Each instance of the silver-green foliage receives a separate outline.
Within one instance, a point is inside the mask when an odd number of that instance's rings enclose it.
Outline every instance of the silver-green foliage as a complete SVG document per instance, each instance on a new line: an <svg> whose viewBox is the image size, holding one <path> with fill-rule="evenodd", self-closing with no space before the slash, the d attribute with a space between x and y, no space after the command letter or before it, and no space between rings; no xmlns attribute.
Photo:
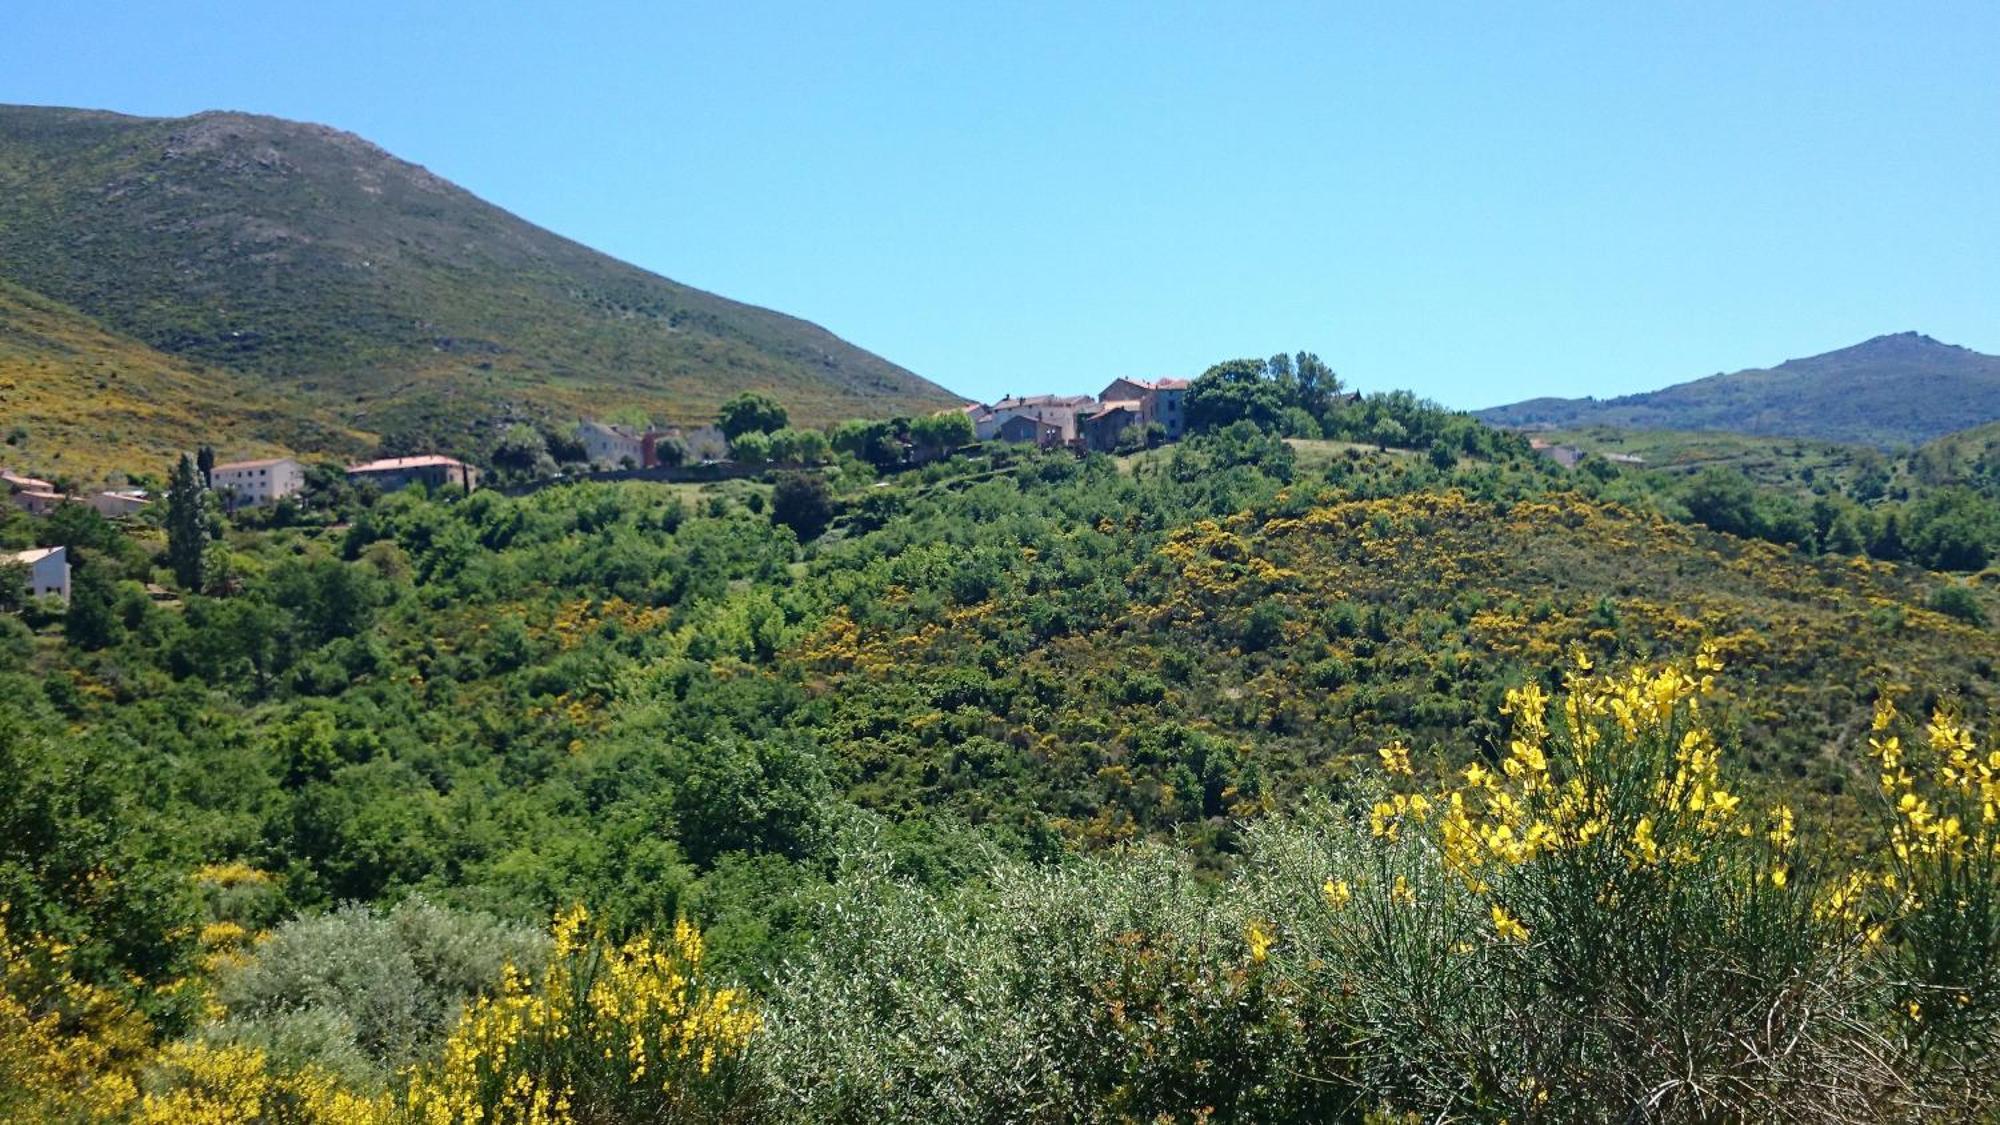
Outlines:
<svg viewBox="0 0 2000 1125"><path fill-rule="evenodd" d="M352 903L321 915L295 919L277 927L247 963L223 975L219 994L228 1016L206 1032L212 1038L256 1043L286 1065L313 1062L375 1088L396 1071L428 1055L443 1040L467 999L496 985L506 964L533 971L545 959L548 939L541 931L483 914L451 909L414 897L385 910Z"/></svg>

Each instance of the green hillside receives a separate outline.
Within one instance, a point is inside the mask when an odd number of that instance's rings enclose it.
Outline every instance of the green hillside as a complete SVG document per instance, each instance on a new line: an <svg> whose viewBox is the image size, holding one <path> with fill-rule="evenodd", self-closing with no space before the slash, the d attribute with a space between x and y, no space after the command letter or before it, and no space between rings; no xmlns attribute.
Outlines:
<svg viewBox="0 0 2000 1125"><path fill-rule="evenodd" d="M1931 442L1913 452L1910 461L1912 473L1929 485L1968 485L2000 500L2000 423L1991 423L1948 435Z"/></svg>
<svg viewBox="0 0 2000 1125"><path fill-rule="evenodd" d="M766 389L808 423L943 407L959 401L946 391L807 322L679 285L542 230L351 134L320 126L223 111L161 120L69 109L0 106L0 278L77 310L117 333L181 360L252 375L282 396L309 403L328 425L372 431L483 420L517 407L560 417L637 407L669 421L706 421L720 402L743 389Z"/></svg>
<svg viewBox="0 0 2000 1125"><path fill-rule="evenodd" d="M1125 460L1001 448L882 477L852 458L826 473L833 524L803 540L785 520L798 477L712 486L574 483L520 496L358 492L319 480L298 510L219 517L196 580L177 582L156 529L0 514L0 543L64 542L79 559L75 602L0 618L0 923L38 973L0 988L0 1020L30 1021L58 996L71 1014L0 1064L0 1094L35 1120L241 1120L252 1097L305 1105L300 1121L409 1122L403 1101L573 1087L594 1100L570 1121L983 1120L997 1088L1024 1120L1200 1119L1361 1120L1384 1105L1440 1119L1530 1118L1537 1093L1491 1079L1533 1065L1556 1089L1625 1106L1688 1065L1754 1075L1725 1105L1741 1107L1794 1079L1741 1038L1768 1021L1865 1029L1812 1057L1907 1067L1933 1107L1979 1097L1936 1082L1988 1080L2000 956L1936 944L1981 923L1918 915L1889 890L1828 914L1827 896L1884 860L1884 784L1871 709L1905 700L1911 755L2000 710L2000 587L1838 549L1814 533L1796 547L1709 530L1690 519L1678 477L1562 470L1514 440L1398 395L1351 407L1390 416L1428 452L1281 439L1240 421ZM1544 700L1576 687L1585 662L1609 677L1582 694L1608 760L1550 744L1546 759L1580 788L1518 789L1530 804L1597 787L1610 830L1541 826L1542 850L1471 880L1409 795L1499 809L1489 785L1522 787ZM484 1056L550 1010L577 1017L558 1035ZM1701 1051L1697 1061L1620 1053L1638 1033ZM1676 767L1704 778L1700 809L1663 797ZM1565 1028L1574 1044L1474 1034L1491 1026ZM1930 1039L1882 1045L1916 1001ZM1410 1087L1410 1067L1487 1077ZM1397 1032L1414 1004L1436 1039ZM1927 978L1895 958L1954 958ZM483 1056L506 1083L450 1068ZM1700 713L1645 710L1699 694ZM1880 958L1858 944L1881 918Z"/></svg>
<svg viewBox="0 0 2000 1125"><path fill-rule="evenodd" d="M1648 430L1709 431L1815 439L1883 447L1912 446L1952 432L2000 419L2000 359L1911 333L1878 337L1848 348L1763 369L1720 374L1655 391L1604 400L1541 398L1479 411L1477 416L1497 426L1569 429L1598 426Z"/></svg>
<svg viewBox="0 0 2000 1125"><path fill-rule="evenodd" d="M316 422L321 413L306 396L229 369L173 357L111 332L78 312L0 279L0 414L5 432L0 465L88 486L119 470L162 469L179 453L207 441L228 456L255 456L290 449L342 454L366 452L374 446L374 436Z"/></svg>

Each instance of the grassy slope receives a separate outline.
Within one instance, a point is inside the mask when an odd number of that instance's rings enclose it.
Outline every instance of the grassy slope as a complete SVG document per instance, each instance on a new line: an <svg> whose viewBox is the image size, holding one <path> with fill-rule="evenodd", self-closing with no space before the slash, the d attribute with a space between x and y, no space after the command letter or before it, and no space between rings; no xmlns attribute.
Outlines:
<svg viewBox="0 0 2000 1125"><path fill-rule="evenodd" d="M1983 489L1995 495L2000 495L2000 421L1954 433L1929 443L1917 450L1911 459L1914 473L1927 484L1964 484Z"/></svg>
<svg viewBox="0 0 2000 1125"><path fill-rule="evenodd" d="M1536 437L1600 454L1625 453L1643 457L1647 468L1688 475L1710 467L1735 468L1760 485L1781 488L1800 488L1816 480L1843 480L1863 465L1884 463L1886 457L1874 447L1817 440L1717 432L1624 429L1607 425L1538 431Z"/></svg>
<svg viewBox="0 0 2000 1125"><path fill-rule="evenodd" d="M265 387L253 377L172 357L110 332L78 312L0 280L0 427L8 444L0 449L0 464L86 485L102 481L115 469L163 468L176 454L206 440L225 458L268 454L291 448L358 453L372 446L372 436L312 422L308 408Z"/></svg>
<svg viewBox="0 0 2000 1125"><path fill-rule="evenodd" d="M407 412L478 417L504 402L563 416L636 406L675 420L705 420L722 400L746 387L770 391L805 422L942 407L958 401L947 392L804 321L681 286L544 231L348 133L234 112L154 120L76 110L0 107L0 276L65 303L158 350L261 376L368 430L389 428Z"/></svg>
<svg viewBox="0 0 2000 1125"><path fill-rule="evenodd" d="M1811 438L1884 447L1912 445L2000 418L2000 359L1910 333L1876 338L1856 346L1763 369L1714 376L1647 393L1601 401L1590 399L1539 399L1477 412L1490 423L1509 426L1544 425L1570 429L1601 425L1635 429L1714 431Z"/></svg>

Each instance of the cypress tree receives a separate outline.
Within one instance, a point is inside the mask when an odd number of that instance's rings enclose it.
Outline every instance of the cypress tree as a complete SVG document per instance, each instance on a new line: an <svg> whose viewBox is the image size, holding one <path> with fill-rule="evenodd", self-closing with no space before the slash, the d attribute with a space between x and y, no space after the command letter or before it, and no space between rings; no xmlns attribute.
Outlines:
<svg viewBox="0 0 2000 1125"><path fill-rule="evenodd" d="M183 588L191 592L199 592L202 588L206 534L203 490L194 460L184 454L171 473L168 490L166 527L168 539L167 558L176 579Z"/></svg>

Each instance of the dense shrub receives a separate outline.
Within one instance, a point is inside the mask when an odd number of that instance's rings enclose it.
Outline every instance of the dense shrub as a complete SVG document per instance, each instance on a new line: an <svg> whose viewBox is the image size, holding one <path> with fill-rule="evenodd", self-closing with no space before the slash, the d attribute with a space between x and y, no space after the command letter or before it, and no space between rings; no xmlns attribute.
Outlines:
<svg viewBox="0 0 2000 1125"><path fill-rule="evenodd" d="M1695 665L1572 678L1559 701L1530 684L1509 696L1510 748L1498 768L1478 764L1424 787L1408 750L1393 743L1380 753L1390 786L1359 813L1324 803L1253 829L1243 866L1220 888L1200 881L1181 855L1150 848L1045 870L1009 865L951 895L924 892L862 865L826 906L817 943L774 987L751 1059L769 1113L790 1120L1325 1120L1385 1111L1424 1120L1898 1120L1930 1113L1971 1120L1995 1089L2000 967L1999 753L1977 754L1969 731L1942 712L1924 729L1922 770L1915 770L1892 705L1878 706L1873 745L1890 799L1888 845L1855 865L1802 842L1788 806L1755 804L1726 778L1704 706L1716 669L1706 652Z"/></svg>
<svg viewBox="0 0 2000 1125"><path fill-rule="evenodd" d="M222 973L218 996L228 1015L209 1031L209 1038L255 1045L282 1067L316 1064L379 1090L395 1073L434 1053L467 1001L496 984L505 965L532 974L545 958L547 937L532 929L410 898L384 911L357 904L285 923L271 932L244 964Z"/></svg>

